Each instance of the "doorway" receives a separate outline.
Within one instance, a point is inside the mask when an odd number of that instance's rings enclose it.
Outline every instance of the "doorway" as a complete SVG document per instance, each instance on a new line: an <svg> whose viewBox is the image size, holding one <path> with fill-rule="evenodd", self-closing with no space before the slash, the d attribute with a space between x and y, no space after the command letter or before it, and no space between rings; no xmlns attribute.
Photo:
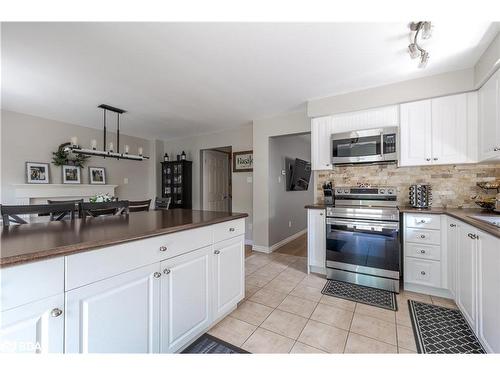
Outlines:
<svg viewBox="0 0 500 375"><path fill-rule="evenodd" d="M202 210L213 211L231 212L232 208L232 183L231 166L232 146L222 147L202 150L200 151L201 169L201 194Z"/></svg>

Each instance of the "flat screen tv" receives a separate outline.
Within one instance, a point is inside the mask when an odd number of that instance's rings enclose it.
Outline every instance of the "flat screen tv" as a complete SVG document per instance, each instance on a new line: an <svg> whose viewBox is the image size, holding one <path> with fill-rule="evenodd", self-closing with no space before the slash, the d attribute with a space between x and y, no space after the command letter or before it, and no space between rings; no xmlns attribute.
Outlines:
<svg viewBox="0 0 500 375"><path fill-rule="evenodd" d="M301 159L295 158L297 159L286 158L286 191L304 191L308 190L311 172L311 163L307 161Z"/></svg>

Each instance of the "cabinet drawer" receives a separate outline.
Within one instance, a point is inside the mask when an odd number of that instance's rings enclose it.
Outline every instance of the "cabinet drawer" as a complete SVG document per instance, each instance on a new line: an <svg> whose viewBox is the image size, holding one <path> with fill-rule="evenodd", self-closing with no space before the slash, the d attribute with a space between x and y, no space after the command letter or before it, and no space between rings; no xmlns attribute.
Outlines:
<svg viewBox="0 0 500 375"><path fill-rule="evenodd" d="M63 257L12 266L0 269L0 302L1 310L3 311L64 292L64 262Z"/></svg>
<svg viewBox="0 0 500 375"><path fill-rule="evenodd" d="M429 260L423 260L414 258L406 257L405 260L405 271L404 269L405 276L404 278L405 282L419 284L423 285L437 288L441 287L441 264L439 261Z"/></svg>
<svg viewBox="0 0 500 375"><path fill-rule="evenodd" d="M415 214L405 214L405 223L406 227L412 228L433 229L437 230L441 229L441 219L440 215Z"/></svg>
<svg viewBox="0 0 500 375"><path fill-rule="evenodd" d="M133 241L118 245L101 248L96 250L72 255L65 257L66 265L66 291L117 275L124 272L157 262L174 257L211 244L212 240L212 226L208 226L145 239Z"/></svg>
<svg viewBox="0 0 500 375"><path fill-rule="evenodd" d="M245 223L244 219L237 219L239 220L234 220L214 225L213 230L214 242L219 242L237 236L244 235L245 231Z"/></svg>
<svg viewBox="0 0 500 375"><path fill-rule="evenodd" d="M440 235L441 235L440 231L420 229L406 228L405 234L406 238L406 242L410 242L422 244L429 244L440 245Z"/></svg>
<svg viewBox="0 0 500 375"><path fill-rule="evenodd" d="M424 245L412 243L407 243L405 247L405 257L410 257L423 259L440 260L441 258L441 247L433 245Z"/></svg>

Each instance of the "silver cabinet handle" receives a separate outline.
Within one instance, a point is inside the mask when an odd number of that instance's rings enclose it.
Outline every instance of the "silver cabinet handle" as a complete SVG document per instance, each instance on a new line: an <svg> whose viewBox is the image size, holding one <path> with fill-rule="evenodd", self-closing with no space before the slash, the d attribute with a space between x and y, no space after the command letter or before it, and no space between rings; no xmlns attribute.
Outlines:
<svg viewBox="0 0 500 375"><path fill-rule="evenodd" d="M163 252L167 251L167 247L166 246L162 246L158 249Z"/></svg>
<svg viewBox="0 0 500 375"><path fill-rule="evenodd" d="M424 250L420 250L420 251L421 254L425 254L427 252Z"/></svg>
<svg viewBox="0 0 500 375"><path fill-rule="evenodd" d="M468 232L468 237L470 237L472 239L477 239L480 237L475 234L469 233Z"/></svg>
<svg viewBox="0 0 500 375"><path fill-rule="evenodd" d="M434 157L433 160L436 161L439 159L436 157Z"/></svg>
<svg viewBox="0 0 500 375"><path fill-rule="evenodd" d="M422 234L421 236L420 234L420 238L424 239L425 237L426 239L426 236Z"/></svg>
<svg viewBox="0 0 500 375"><path fill-rule="evenodd" d="M220 251L219 250L215 250L214 253L215 255L219 255L220 253Z"/></svg>
<svg viewBox="0 0 500 375"><path fill-rule="evenodd" d="M230 232L234 232L235 230L236 229L232 227L230 228L229 229Z"/></svg>
<svg viewBox="0 0 500 375"><path fill-rule="evenodd" d="M450 224L450 227L456 227L456 225L454 224Z"/></svg>
<svg viewBox="0 0 500 375"><path fill-rule="evenodd" d="M161 277L161 273L159 272L154 272L153 277L156 278L160 278Z"/></svg>
<svg viewBox="0 0 500 375"><path fill-rule="evenodd" d="M169 269L165 269L164 268L163 273L166 275L170 274L171 270Z"/></svg>
<svg viewBox="0 0 500 375"><path fill-rule="evenodd" d="M417 223L422 223L422 224L426 223L426 220L424 219L420 219L422 220L417 221Z"/></svg>
<svg viewBox="0 0 500 375"><path fill-rule="evenodd" d="M55 309L51 310L51 313L50 313L52 317L57 317L61 315L63 311L62 310L58 308L53 308Z"/></svg>
<svg viewBox="0 0 500 375"><path fill-rule="evenodd" d="M431 158L426 158L426 161L431 161Z"/></svg>
<svg viewBox="0 0 500 375"><path fill-rule="evenodd" d="M424 271L419 272L422 274L420 275L426 275L426 272Z"/></svg>
<svg viewBox="0 0 500 375"><path fill-rule="evenodd" d="M500 147L494 147L493 151L499 151L500 149Z"/></svg>

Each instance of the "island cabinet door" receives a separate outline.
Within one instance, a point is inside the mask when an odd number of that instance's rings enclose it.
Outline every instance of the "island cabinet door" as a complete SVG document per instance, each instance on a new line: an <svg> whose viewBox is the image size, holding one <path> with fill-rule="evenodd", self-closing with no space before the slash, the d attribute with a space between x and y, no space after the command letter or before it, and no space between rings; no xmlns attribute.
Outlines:
<svg viewBox="0 0 500 375"><path fill-rule="evenodd" d="M64 294L58 294L58 295L42 299L42 300L26 304L19 307L7 310L1 312L0 329L0 353L11 353L15 352L34 353L62 353L64 340L63 336L64 328Z"/></svg>
<svg viewBox="0 0 500 375"><path fill-rule="evenodd" d="M160 351L164 353L172 353L178 351L209 327L211 320L212 249L210 246L161 262L162 275L161 280Z"/></svg>
<svg viewBox="0 0 500 375"><path fill-rule="evenodd" d="M226 314L235 307L238 302L244 298L244 236L240 236L230 240L218 243L214 247L213 255L214 263L214 321Z"/></svg>
<svg viewBox="0 0 500 375"><path fill-rule="evenodd" d="M159 349L159 312L160 290L160 263L156 263L66 292L66 319L65 352L70 353L157 353Z"/></svg>

